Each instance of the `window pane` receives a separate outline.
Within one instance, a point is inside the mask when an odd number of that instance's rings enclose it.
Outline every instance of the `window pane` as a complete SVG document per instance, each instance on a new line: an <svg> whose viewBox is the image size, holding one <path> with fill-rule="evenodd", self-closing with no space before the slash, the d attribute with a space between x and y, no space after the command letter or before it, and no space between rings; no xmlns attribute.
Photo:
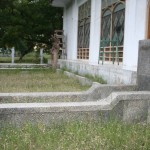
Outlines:
<svg viewBox="0 0 150 150"><path fill-rule="evenodd" d="M78 24L78 53L77 55L78 59L88 59L89 57L89 49L90 33L90 24L91 18L90 20L91 12L91 0L88 0L88 1L84 3L84 4L79 7L79 11Z"/></svg>
<svg viewBox="0 0 150 150"><path fill-rule="evenodd" d="M110 36L111 22L111 12L108 8L103 14L102 19L101 34L101 39L104 40L109 41L110 40ZM109 46L109 42L108 41L105 45L105 46Z"/></svg>
<svg viewBox="0 0 150 150"><path fill-rule="evenodd" d="M112 38L113 40L117 40L119 45L123 45L124 35L124 29L125 13L125 5L121 3L117 5L114 10L113 15L113 21L112 19L113 24L112 29L113 27L112 32Z"/></svg>

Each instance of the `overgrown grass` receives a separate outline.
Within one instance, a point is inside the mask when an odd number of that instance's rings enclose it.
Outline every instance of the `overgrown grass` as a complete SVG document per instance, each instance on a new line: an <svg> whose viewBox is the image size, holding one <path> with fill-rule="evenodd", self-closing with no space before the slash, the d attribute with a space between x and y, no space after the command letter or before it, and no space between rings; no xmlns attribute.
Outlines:
<svg viewBox="0 0 150 150"><path fill-rule="evenodd" d="M95 82L98 82L102 84L106 84L107 83L102 77L97 75L93 76L89 74L86 74L83 76Z"/></svg>
<svg viewBox="0 0 150 150"><path fill-rule="evenodd" d="M31 125L25 125L21 128L7 127L1 128L0 133L0 149L5 150L12 150L16 149L21 150L75 150L146 150L150 149L150 125L143 125L137 124L129 125L113 121L106 123L97 123L93 122L85 123L81 122L63 123L60 125L52 125L51 127L47 127L41 124L35 126Z"/></svg>
<svg viewBox="0 0 150 150"><path fill-rule="evenodd" d="M63 71L68 71L73 73L77 75L80 75L89 79L94 82L98 82L102 84L107 84L107 81L106 81L99 75L100 76L96 75L95 76L88 74L82 74L82 75L77 71L72 71L69 69L65 67L61 68L62 70Z"/></svg>
<svg viewBox="0 0 150 150"><path fill-rule="evenodd" d="M12 69L10 70L0 70L0 92L66 92L71 91L69 92L76 91L81 91L85 90L89 88L89 86L81 86L77 80L70 78L69 78L63 74L59 73L57 73L54 71L50 69L24 69L26 70L18 69Z"/></svg>
<svg viewBox="0 0 150 150"><path fill-rule="evenodd" d="M40 62L40 58L39 54L35 52L32 52L24 56L22 60L20 62L19 57L15 57L15 63L28 63L39 64ZM0 57L0 63L11 63L11 57ZM50 55L49 55L45 53L43 55L43 63L47 63L49 58L50 58Z"/></svg>

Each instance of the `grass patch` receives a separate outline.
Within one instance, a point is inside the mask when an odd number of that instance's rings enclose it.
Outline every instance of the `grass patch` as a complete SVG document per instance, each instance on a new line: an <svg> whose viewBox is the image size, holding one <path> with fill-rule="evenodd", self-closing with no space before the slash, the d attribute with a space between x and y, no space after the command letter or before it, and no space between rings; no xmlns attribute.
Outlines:
<svg viewBox="0 0 150 150"><path fill-rule="evenodd" d="M17 63L28 63L39 64L40 62L40 58L39 53L33 52L30 53L24 56L22 60L20 61L19 62L19 57L15 57L14 62ZM0 57L0 63L11 63L11 57ZM50 58L50 55L49 55L45 53L43 55L43 63L47 63L49 58Z"/></svg>
<svg viewBox="0 0 150 150"><path fill-rule="evenodd" d="M87 78L94 82L97 82L103 84L107 84L107 80L106 82L101 76L95 75L95 76L88 74L83 74L81 75L78 71L74 71L74 72L69 69L68 69L65 67L61 68L62 71L68 71L74 73L74 74L82 76Z"/></svg>
<svg viewBox="0 0 150 150"><path fill-rule="evenodd" d="M61 73L57 73L54 71L50 69L23 69L13 69L9 70L0 70L0 84L1 82L0 90L1 94L3 92L45 92L68 92L88 90L89 86L81 86L79 82L76 80L68 77Z"/></svg>
<svg viewBox="0 0 150 150"><path fill-rule="evenodd" d="M86 74L83 76L93 81L94 82L98 82L102 84L106 84L107 83L102 77L97 75L93 76L89 74Z"/></svg>
<svg viewBox="0 0 150 150"><path fill-rule="evenodd" d="M150 147L150 125L131 124L129 125L117 122L112 121L107 123L101 123L91 122L87 123L81 122L63 123L60 125L52 125L51 127L47 127L41 124L37 125L25 125L21 128L7 127L1 128L0 133L0 149L4 149L7 150L11 149L28 150L76 150L74 149L83 150L148 150Z"/></svg>

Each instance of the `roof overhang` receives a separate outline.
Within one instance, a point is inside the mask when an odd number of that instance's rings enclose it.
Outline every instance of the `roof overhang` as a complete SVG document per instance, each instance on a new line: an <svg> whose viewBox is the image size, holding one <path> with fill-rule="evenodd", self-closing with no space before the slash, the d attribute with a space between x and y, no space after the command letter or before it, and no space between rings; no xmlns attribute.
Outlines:
<svg viewBox="0 0 150 150"><path fill-rule="evenodd" d="M72 0L53 0L52 5L52 6L59 7L65 7L68 2Z"/></svg>

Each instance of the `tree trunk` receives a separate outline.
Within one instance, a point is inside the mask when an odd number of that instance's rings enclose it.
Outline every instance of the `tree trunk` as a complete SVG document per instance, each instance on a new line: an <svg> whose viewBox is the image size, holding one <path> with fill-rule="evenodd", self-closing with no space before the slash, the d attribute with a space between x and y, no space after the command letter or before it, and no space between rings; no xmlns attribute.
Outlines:
<svg viewBox="0 0 150 150"><path fill-rule="evenodd" d="M57 68L58 56L58 55L57 51L54 51L52 55L52 68L55 69Z"/></svg>
<svg viewBox="0 0 150 150"><path fill-rule="evenodd" d="M60 45L60 41L56 34L55 33L53 37L53 34L51 39L52 41L52 47L51 51L52 57L52 68L55 69L57 68L58 57L58 53L60 48L59 43Z"/></svg>
<svg viewBox="0 0 150 150"><path fill-rule="evenodd" d="M26 54L21 54L20 58L19 59L20 63L21 62L23 58Z"/></svg>
<svg viewBox="0 0 150 150"><path fill-rule="evenodd" d="M29 53L33 50L33 44L30 44L29 48L28 49L21 52L21 57L20 55L19 61L21 62L24 56Z"/></svg>

